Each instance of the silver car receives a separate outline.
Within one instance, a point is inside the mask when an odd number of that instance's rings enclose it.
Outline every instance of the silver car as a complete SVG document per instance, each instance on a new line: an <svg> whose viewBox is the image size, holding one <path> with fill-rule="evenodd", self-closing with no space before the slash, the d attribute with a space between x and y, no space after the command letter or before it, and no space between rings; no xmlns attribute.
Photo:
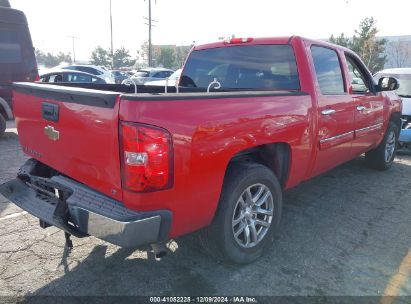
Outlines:
<svg viewBox="0 0 411 304"><path fill-rule="evenodd" d="M130 77L137 85L142 85L149 81L160 80L162 80L168 78L174 71L169 69L161 68L145 68L147 69L142 69L137 71L134 75ZM127 79L122 82L122 84L129 84L131 80Z"/></svg>

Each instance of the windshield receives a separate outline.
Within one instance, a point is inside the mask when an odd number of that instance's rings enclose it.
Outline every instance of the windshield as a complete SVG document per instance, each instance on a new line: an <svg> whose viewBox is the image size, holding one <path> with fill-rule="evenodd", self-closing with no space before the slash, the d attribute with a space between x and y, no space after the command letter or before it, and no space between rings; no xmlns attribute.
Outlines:
<svg viewBox="0 0 411 304"><path fill-rule="evenodd" d="M239 89L262 90L299 90L300 87L294 53L292 47L288 45L248 45L246 46L234 46L201 50L195 51L191 53L185 66L181 79L180 85L190 87L207 88L215 78L220 84L222 89Z"/></svg>
<svg viewBox="0 0 411 304"><path fill-rule="evenodd" d="M411 74L377 74L376 80L378 81L380 78L385 77L393 77L399 80L400 88L396 91L399 96L406 97L411 97Z"/></svg>

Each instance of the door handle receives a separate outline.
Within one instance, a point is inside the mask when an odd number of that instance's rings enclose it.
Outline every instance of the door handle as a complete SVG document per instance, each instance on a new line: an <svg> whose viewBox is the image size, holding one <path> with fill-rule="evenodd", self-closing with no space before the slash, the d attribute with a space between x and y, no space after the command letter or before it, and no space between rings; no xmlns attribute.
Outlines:
<svg viewBox="0 0 411 304"><path fill-rule="evenodd" d="M335 113L336 111L332 109L324 109L326 110L322 110L321 113L323 115L330 115Z"/></svg>
<svg viewBox="0 0 411 304"><path fill-rule="evenodd" d="M357 111L362 111L366 109L366 107L364 106L358 106L356 107Z"/></svg>

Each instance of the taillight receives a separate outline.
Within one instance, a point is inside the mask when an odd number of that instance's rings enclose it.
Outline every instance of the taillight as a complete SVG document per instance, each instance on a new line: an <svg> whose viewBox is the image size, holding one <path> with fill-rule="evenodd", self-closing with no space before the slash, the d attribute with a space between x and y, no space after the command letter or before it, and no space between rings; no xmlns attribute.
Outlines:
<svg viewBox="0 0 411 304"><path fill-rule="evenodd" d="M165 189L171 187L172 183L172 148L171 135L165 130L160 128L139 124L125 122L121 122L121 142L123 187L128 190L140 192L155 191Z"/></svg>
<svg viewBox="0 0 411 304"><path fill-rule="evenodd" d="M26 79L31 82L39 81L40 79L38 72L38 70L37 69L33 69L33 71L32 69Z"/></svg>

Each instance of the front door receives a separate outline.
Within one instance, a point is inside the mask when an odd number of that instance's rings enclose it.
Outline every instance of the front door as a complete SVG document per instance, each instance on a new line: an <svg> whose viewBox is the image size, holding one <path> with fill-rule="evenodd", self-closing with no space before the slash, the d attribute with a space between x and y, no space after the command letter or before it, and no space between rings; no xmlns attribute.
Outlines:
<svg viewBox="0 0 411 304"><path fill-rule="evenodd" d="M352 147L352 157L357 156L375 147L384 132L382 128L384 120L383 116L384 104L384 100L381 93L375 93L374 84L371 76L360 60L351 54L345 54L346 61L348 69L351 87L349 90L355 109L354 127L355 131L355 136Z"/></svg>

